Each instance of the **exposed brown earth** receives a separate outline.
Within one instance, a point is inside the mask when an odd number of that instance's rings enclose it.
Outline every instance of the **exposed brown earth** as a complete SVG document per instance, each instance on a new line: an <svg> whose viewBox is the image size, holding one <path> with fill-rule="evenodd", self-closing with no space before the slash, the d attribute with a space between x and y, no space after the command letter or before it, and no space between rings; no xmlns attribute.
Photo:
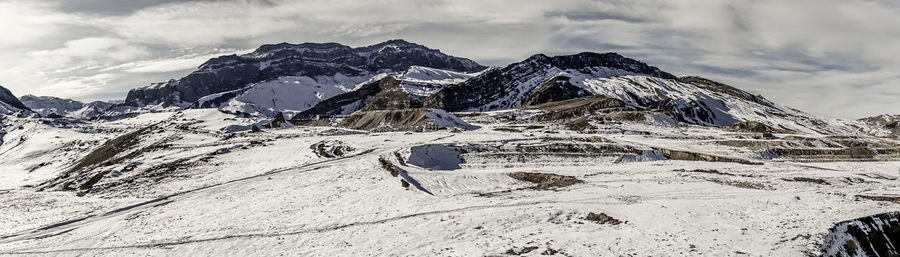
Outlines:
<svg viewBox="0 0 900 257"><path fill-rule="evenodd" d="M762 163L754 162L747 160L729 157L719 156L707 154L684 151L664 149L656 149L662 152L665 157L671 160L701 161L716 162L730 162L751 165L762 165Z"/></svg>
<svg viewBox="0 0 900 257"><path fill-rule="evenodd" d="M876 201L880 201L896 203L900 203L900 196L896 196L878 195L856 195L857 198L871 200Z"/></svg>
<svg viewBox="0 0 900 257"><path fill-rule="evenodd" d="M646 119L645 113L647 113L643 111L615 111L605 114L604 117L606 119L616 119L622 121L645 121Z"/></svg>
<svg viewBox="0 0 900 257"><path fill-rule="evenodd" d="M548 113L542 114L537 118L541 121L550 121L565 120L577 117L585 116L585 113L592 113L597 111L620 110L624 110L626 106L624 102L620 100L598 95L589 96L566 100L546 103L525 107L531 109L538 109L548 111Z"/></svg>
<svg viewBox="0 0 900 257"><path fill-rule="evenodd" d="M765 133L770 133L776 130L762 123L754 121L744 121L742 122L738 122L734 124L724 127L724 129L731 131L742 132Z"/></svg>
<svg viewBox="0 0 900 257"><path fill-rule="evenodd" d="M394 130L403 131L416 130L420 131L424 129L438 129L441 128L432 124L428 124L426 115L427 110L423 108L418 108L414 109L392 110L364 111L360 111L346 117L338 126L353 129L375 131L389 131Z"/></svg>

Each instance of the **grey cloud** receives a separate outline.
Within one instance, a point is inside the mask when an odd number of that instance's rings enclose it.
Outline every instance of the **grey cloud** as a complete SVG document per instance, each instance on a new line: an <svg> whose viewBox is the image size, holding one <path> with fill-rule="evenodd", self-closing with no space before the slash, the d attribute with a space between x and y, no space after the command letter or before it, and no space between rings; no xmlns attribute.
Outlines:
<svg viewBox="0 0 900 257"><path fill-rule="evenodd" d="M171 3L193 2L200 1L215 1L213 0L60 0L55 2L59 11L70 13L80 13L105 16L117 16L128 15L145 8Z"/></svg>
<svg viewBox="0 0 900 257"><path fill-rule="evenodd" d="M642 23L652 21L649 19L641 17L630 16L622 13L618 13L595 11L549 11L544 13L544 16L553 18L560 17L575 21L587 21L610 20L615 20L632 23Z"/></svg>
<svg viewBox="0 0 900 257"><path fill-rule="evenodd" d="M743 77L741 78L759 76L759 72L751 70L722 67L706 65L692 65L697 69L704 74L711 74L724 75L732 77Z"/></svg>

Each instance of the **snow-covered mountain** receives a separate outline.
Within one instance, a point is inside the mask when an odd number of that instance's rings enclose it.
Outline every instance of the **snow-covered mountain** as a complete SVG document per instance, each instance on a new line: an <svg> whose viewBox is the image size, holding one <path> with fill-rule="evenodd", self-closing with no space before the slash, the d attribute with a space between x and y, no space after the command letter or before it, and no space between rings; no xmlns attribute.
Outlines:
<svg viewBox="0 0 900 257"><path fill-rule="evenodd" d="M12 92L4 87L0 86L0 115L9 114L24 109L28 109L21 101L12 94Z"/></svg>
<svg viewBox="0 0 900 257"><path fill-rule="evenodd" d="M84 103L78 101L50 96L43 96L25 95L19 98L23 103L32 110L44 116L54 114L64 116L71 112L79 110L84 107Z"/></svg>
<svg viewBox="0 0 900 257"><path fill-rule="evenodd" d="M495 68L465 82L451 86L429 97L426 101L426 106L451 111L490 111L542 104L547 102L565 100L590 95L600 95L623 101L630 110L661 112L680 122L708 126L726 126L749 121L760 122L774 130L820 133L848 132L849 130L796 110L776 104L764 98L730 86L699 77L677 77L641 62L613 53L600 54L594 53L582 53L574 55L549 57L540 54L502 68Z"/></svg>
<svg viewBox="0 0 900 257"><path fill-rule="evenodd" d="M900 115L883 114L878 116L863 118L856 121L863 123L860 127L864 130L870 134L881 137L900 137Z"/></svg>
<svg viewBox="0 0 900 257"><path fill-rule="evenodd" d="M20 98L24 105L43 116L54 115L66 116L71 118L88 119L103 115L115 103L100 101L96 101L88 103L84 103L79 101L50 96L43 96L25 95Z"/></svg>
<svg viewBox="0 0 900 257"><path fill-rule="evenodd" d="M354 48L336 43L316 43L263 45L253 52L239 56L235 55L218 57L208 61L186 77L131 90L126 99L126 103L135 106L160 104L165 105L187 106L206 96L237 90L248 90L248 86L261 82L264 86L256 91L278 92L279 84L310 83L302 87L355 85L381 73L402 72L414 66L422 66L460 72L475 72L486 68L470 59L454 57L443 53L438 50L401 40L392 40L370 46ZM258 92L244 98L245 101L255 97ZM303 106L305 102L301 101L294 104ZM301 89L298 93L314 91ZM255 109L238 106L236 109ZM212 99L205 99L201 105ZM221 98L218 104L224 104ZM231 95L239 95L236 91ZM253 102L258 105L263 103Z"/></svg>
<svg viewBox="0 0 900 257"><path fill-rule="evenodd" d="M543 82L556 81L554 77L571 73L575 75L582 75L582 80L586 78L605 78L628 75L644 75L672 79L677 77L640 62L614 53L599 54L595 53L583 53L575 55L549 57L540 53L520 62L511 64L503 68L493 68L463 83L449 87L429 98L428 105L452 111L484 111L514 108L522 106L524 100L530 96ZM559 98L546 100L566 100Z"/></svg>

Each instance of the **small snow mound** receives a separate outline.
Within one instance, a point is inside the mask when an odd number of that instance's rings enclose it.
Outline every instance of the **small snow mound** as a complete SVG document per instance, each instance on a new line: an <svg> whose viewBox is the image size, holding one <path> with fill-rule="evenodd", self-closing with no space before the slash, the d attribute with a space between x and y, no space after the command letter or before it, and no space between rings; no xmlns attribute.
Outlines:
<svg viewBox="0 0 900 257"><path fill-rule="evenodd" d="M426 115L430 119L438 126L448 128L456 128L468 130L473 130L479 128L478 126L472 125L464 121L457 116L443 110L437 109L428 109Z"/></svg>

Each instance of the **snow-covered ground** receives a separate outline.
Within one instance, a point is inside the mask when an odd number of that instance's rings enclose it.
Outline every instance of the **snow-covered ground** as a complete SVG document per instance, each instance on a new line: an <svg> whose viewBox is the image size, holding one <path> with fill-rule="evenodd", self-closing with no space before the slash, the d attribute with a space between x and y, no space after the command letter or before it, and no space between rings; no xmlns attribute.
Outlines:
<svg viewBox="0 0 900 257"><path fill-rule="evenodd" d="M794 256L819 253L822 240L835 222L896 210L900 204L860 196L899 196L900 161L798 163L782 158L762 159L756 151L714 143L743 136L709 127L628 123L601 125L597 133L585 134L565 130L554 124L518 124L498 121L503 112L462 118L481 128L470 130L371 133L328 127L298 127L226 134L225 126L259 123L209 109L142 114L128 119L82 123L65 128L26 119L10 118L3 120L7 134L0 148L0 255L81 256L181 255L188 256L257 256L261 255L314 256L472 256L516 254L536 256ZM41 182L85 181L57 177L106 141L148 127L130 150L114 154L123 160L98 166L90 172L109 171L87 190L65 191ZM616 163L618 152L584 152L569 149L605 149L614 147L642 150L662 148L731 157L762 164L754 165L724 162L662 160L650 157ZM582 182L564 186L544 186L509 176L521 172L570 176ZM586 220L590 213L607 215L615 220ZM316 147L324 141L330 146L328 155L319 154ZM82 142L82 147L61 148L71 142Z"/></svg>

